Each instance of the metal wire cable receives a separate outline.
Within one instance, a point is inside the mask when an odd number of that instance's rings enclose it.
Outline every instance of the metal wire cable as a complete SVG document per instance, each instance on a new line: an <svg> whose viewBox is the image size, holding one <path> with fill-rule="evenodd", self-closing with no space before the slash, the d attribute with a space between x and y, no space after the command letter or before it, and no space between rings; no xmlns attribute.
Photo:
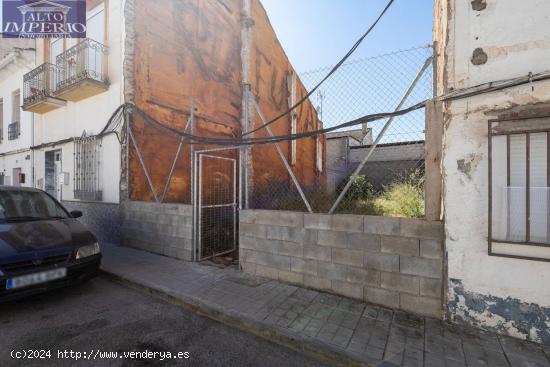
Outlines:
<svg viewBox="0 0 550 367"><path fill-rule="evenodd" d="M223 146L236 146L262 144L267 144L284 141L301 139L316 136L340 129L355 126L389 117L403 115L425 107L428 100L425 100L407 108L392 112L386 112L367 115L327 128L293 134L281 135L276 135L271 137L239 139L231 138L215 138L200 136L180 131L171 127L165 125L152 117L132 103L128 102L123 104L117 108L102 131L99 135L105 135L109 133L117 133L116 131L122 124L123 115L135 113L144 119L146 123L185 138L188 144L207 144ZM550 79L550 71L544 72L506 80L481 84L473 87L465 88L453 91L445 95L439 96L433 99L436 101L449 102L513 87Z"/></svg>
<svg viewBox="0 0 550 367"><path fill-rule="evenodd" d="M356 42L346 54L330 71L320 82L316 85L302 98L294 105L284 112L278 115L261 126L244 133L243 132L243 137L265 128L270 125L277 121L283 117L289 114L298 107L306 101L324 82L338 70L341 66L355 51L358 47L368 35L375 27L390 7L393 4L394 0L390 0L382 11L377 18L367 30Z"/></svg>

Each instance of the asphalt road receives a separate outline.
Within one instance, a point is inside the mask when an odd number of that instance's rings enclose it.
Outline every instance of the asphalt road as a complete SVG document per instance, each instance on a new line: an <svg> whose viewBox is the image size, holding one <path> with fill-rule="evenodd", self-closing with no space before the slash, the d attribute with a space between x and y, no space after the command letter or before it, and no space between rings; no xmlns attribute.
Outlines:
<svg viewBox="0 0 550 367"><path fill-rule="evenodd" d="M322 366L322 364L303 355L246 333L241 332L178 307L101 278L97 278L85 284L41 295L33 298L0 305L0 366L205 366ZM42 351L42 359L13 359L10 355L13 350L21 353L31 350L51 350L51 359ZM154 359L143 359L145 351L154 352L189 353L189 358L160 360L160 354ZM100 357L96 351L119 353L115 359L92 359ZM134 359L120 358L122 352L142 352ZM73 351L73 358L63 359L58 358L58 353ZM84 354L92 360L75 359L77 357L84 358Z"/></svg>

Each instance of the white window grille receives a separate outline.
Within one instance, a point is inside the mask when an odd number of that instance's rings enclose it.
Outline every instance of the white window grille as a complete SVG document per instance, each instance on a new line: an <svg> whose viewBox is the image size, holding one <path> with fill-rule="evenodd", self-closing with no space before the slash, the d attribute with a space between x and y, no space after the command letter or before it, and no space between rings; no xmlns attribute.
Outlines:
<svg viewBox="0 0 550 367"><path fill-rule="evenodd" d="M100 173L101 141L95 136L83 136L74 140L74 194L75 198L82 200L98 201L102 200L101 180Z"/></svg>

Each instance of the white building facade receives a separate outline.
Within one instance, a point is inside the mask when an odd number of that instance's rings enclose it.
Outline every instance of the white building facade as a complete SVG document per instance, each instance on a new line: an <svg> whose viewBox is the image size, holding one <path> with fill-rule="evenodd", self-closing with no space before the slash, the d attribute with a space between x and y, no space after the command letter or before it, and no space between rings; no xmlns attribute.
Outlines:
<svg viewBox="0 0 550 367"><path fill-rule="evenodd" d="M22 111L23 75L34 67L35 54L34 49L34 41L28 40L7 40L2 40L0 63L0 184L19 186L32 186L32 154L30 148L32 144L32 123L33 113Z"/></svg>
<svg viewBox="0 0 550 367"><path fill-rule="evenodd" d="M550 343L550 199L548 192L550 184L550 80L527 82L550 69L549 1L540 0L516 1L512 0L480 1L437 0L435 8L434 38L438 47L438 95L491 82L522 77L524 84L445 103L443 110L443 198L448 274L448 315L451 320L467 323L514 336L539 342Z"/></svg>
<svg viewBox="0 0 550 367"><path fill-rule="evenodd" d="M78 209L84 212L83 221L104 241L118 242L118 217L120 166L120 145L116 134L101 134L114 111L123 103L122 78L122 40L123 27L122 0L86 1L86 39L61 38L39 39L33 41L36 52L33 58L34 67L16 75L9 75L13 82L5 88L14 89L17 84L21 91L21 136L15 144L0 144L8 149L25 149L30 158L24 161L25 184L45 190L64 204L68 209ZM3 158L5 162L5 175L12 177L22 158L11 159Z"/></svg>

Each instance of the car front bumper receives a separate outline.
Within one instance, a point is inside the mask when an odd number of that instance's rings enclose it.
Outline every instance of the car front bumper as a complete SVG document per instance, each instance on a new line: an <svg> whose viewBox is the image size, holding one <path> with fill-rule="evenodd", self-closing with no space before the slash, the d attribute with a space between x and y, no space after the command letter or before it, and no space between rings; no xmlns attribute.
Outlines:
<svg viewBox="0 0 550 367"><path fill-rule="evenodd" d="M6 288L6 283L7 279L0 279L0 303L9 301L21 298L51 290L79 283L92 278L97 275L101 261L101 254L92 256L88 259L67 265L67 274L64 278L44 283L18 289L8 290Z"/></svg>

